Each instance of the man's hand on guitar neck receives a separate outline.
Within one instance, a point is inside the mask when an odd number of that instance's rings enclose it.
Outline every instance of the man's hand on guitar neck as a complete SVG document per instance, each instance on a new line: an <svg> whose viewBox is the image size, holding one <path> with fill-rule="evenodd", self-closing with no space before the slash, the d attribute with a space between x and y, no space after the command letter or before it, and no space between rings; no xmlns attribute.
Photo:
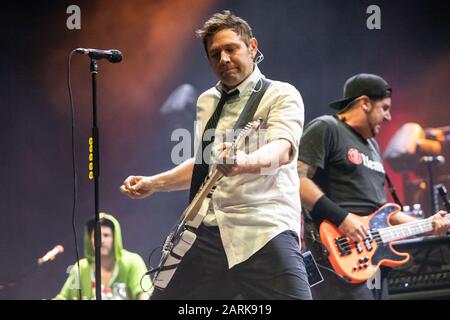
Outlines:
<svg viewBox="0 0 450 320"><path fill-rule="evenodd" d="M231 149L232 145L233 144L226 142L219 145L215 151L218 154L217 161L220 161L217 165L217 170L221 172L225 176L231 177L239 174L248 172L250 170L248 156L245 152L237 150L235 154Z"/></svg>
<svg viewBox="0 0 450 320"><path fill-rule="evenodd" d="M440 211L434 215L433 216L433 223L432 221L433 226L433 230L432 232L434 235L445 236L450 228L450 219L444 217L448 214L447 213L446 211Z"/></svg>
<svg viewBox="0 0 450 320"><path fill-rule="evenodd" d="M449 213L441 210L432 216L432 220L433 230L426 234L430 235L445 236L450 228L450 219L444 217ZM394 225L396 225L418 221L418 219L399 211L391 217L390 222Z"/></svg>
<svg viewBox="0 0 450 320"><path fill-rule="evenodd" d="M226 142L218 145L215 152L219 154L218 158L222 163L217 165L217 169L224 175L229 177L244 173L266 174L275 173L279 167L292 161L291 156L291 144L287 139L280 138L280 139L269 142L250 154L238 150L235 154L231 153L235 150L230 150L231 144Z"/></svg>
<svg viewBox="0 0 450 320"><path fill-rule="evenodd" d="M339 226L338 229L347 237L351 240L355 242L359 242L362 241L369 236L369 232L365 226L357 219L356 219L354 214L350 213L347 216Z"/></svg>

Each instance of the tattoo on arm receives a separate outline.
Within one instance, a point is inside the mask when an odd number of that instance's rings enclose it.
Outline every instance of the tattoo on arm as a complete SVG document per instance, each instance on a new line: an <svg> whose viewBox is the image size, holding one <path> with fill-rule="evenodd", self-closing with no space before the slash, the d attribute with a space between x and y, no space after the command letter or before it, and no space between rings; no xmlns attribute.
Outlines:
<svg viewBox="0 0 450 320"><path fill-rule="evenodd" d="M314 177L317 168L309 165L301 161L297 161L297 168L298 174L300 178L305 177L312 179Z"/></svg>

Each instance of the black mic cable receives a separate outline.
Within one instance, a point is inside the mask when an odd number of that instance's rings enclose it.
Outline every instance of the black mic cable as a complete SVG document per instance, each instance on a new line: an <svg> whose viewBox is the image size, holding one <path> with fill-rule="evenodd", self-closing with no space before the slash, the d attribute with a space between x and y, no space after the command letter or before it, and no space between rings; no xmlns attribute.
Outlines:
<svg viewBox="0 0 450 320"><path fill-rule="evenodd" d="M78 276L78 288L79 300L82 300L81 278L79 260L78 240L75 221L76 213L77 191L77 172L76 168L75 145L75 123L74 108L72 92L71 83L71 61L72 55L76 52L76 48L70 52L68 59L68 68L67 72L68 78L67 77L69 98L71 111L71 136L72 158L72 162L73 186L73 195L72 218L72 228L74 236L75 247L76 255L76 260Z"/></svg>

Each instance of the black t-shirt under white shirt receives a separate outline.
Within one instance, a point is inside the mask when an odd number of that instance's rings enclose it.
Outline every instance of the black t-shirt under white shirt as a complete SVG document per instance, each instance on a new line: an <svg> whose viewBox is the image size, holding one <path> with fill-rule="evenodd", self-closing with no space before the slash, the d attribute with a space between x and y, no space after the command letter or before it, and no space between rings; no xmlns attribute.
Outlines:
<svg viewBox="0 0 450 320"><path fill-rule="evenodd" d="M386 194L384 186L385 173L377 142L373 139L365 139L344 122L333 116L322 116L313 120L305 126L299 149L299 160L318 169L312 179L330 199L347 211L361 215L366 215L373 212L386 202Z"/></svg>

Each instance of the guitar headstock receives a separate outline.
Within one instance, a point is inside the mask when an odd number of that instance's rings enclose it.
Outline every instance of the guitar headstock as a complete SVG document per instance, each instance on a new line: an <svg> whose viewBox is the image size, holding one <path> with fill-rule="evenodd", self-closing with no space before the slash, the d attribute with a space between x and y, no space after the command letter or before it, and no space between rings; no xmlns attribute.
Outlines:
<svg viewBox="0 0 450 320"><path fill-rule="evenodd" d="M227 157L232 157L236 155L237 151L237 150L240 145L245 139L247 137L257 130L261 124L263 120L261 117L257 119L247 123L239 132L232 142L226 149L226 153ZM220 163L224 160L218 157L220 156L220 155L223 150L218 148L215 154L215 159L214 164Z"/></svg>
<svg viewBox="0 0 450 320"><path fill-rule="evenodd" d="M257 130L261 124L263 120L262 117L247 123L245 127L243 128L235 139L232 146L233 148L233 152L236 153L238 147L242 141L244 139L251 134Z"/></svg>

